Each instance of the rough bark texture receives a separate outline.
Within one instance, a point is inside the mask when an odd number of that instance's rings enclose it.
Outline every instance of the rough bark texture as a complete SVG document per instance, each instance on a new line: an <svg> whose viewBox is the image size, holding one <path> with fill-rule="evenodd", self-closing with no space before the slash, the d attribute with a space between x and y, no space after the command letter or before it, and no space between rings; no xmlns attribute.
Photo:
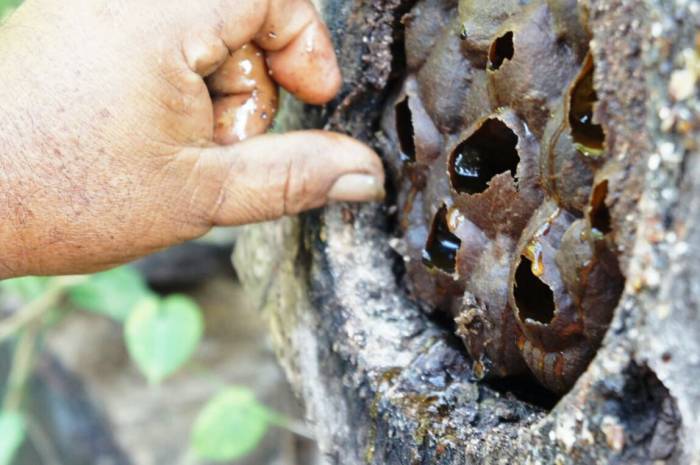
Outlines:
<svg viewBox="0 0 700 465"><path fill-rule="evenodd" d="M308 216L248 228L240 239L234 257L240 275L269 319L279 356L300 396L304 399L321 446L332 464L584 463L700 463L700 384L700 319L698 314L700 287L700 163L698 159L699 102L696 82L700 39L700 5L697 1L639 0L590 0L596 82L609 149L626 169L611 187L620 199L610 210L621 219L627 286L601 350L574 388L553 406L552 398L517 380L487 385L473 380L468 358L445 325L430 320L409 298L399 282L396 256L390 247L391 229L384 207L336 206ZM323 114L314 113L313 120L368 140L376 140L374 132L393 72L402 65L393 60L392 43L401 34L398 19L411 5L397 0L328 0L321 6L334 31L347 85L342 97ZM311 111L289 102L280 124L284 129L309 125ZM688 79L692 79L689 93L682 90Z"/></svg>

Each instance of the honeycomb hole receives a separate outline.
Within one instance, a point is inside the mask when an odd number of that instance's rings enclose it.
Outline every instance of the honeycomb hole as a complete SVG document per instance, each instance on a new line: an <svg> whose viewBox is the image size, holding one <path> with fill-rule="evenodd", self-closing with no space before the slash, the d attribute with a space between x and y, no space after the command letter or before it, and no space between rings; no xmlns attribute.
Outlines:
<svg viewBox="0 0 700 465"><path fill-rule="evenodd" d="M435 216L427 242L422 254L423 263L430 268L436 268L450 274L454 274L456 267L456 255L461 245L460 239L450 232L448 227L446 218L447 214L447 208L444 204Z"/></svg>
<svg viewBox="0 0 700 465"><path fill-rule="evenodd" d="M498 70L505 60L512 60L514 55L513 32L509 31L495 40L491 45L489 51L489 65L491 70Z"/></svg>
<svg viewBox="0 0 700 465"><path fill-rule="evenodd" d="M451 155L449 171L452 186L458 193L475 194L483 192L487 189L492 178L501 173L510 172L515 180L517 168L520 158L517 151L518 137L508 126L498 119L488 119L468 138L458 146Z"/></svg>
<svg viewBox="0 0 700 465"><path fill-rule="evenodd" d="M406 162L415 162L416 158L416 151L414 135L415 133L413 124L412 113L409 104L409 97L407 96L395 105L396 121L396 126L402 159Z"/></svg>
<svg viewBox="0 0 700 465"><path fill-rule="evenodd" d="M581 75L578 78L570 94L569 111L569 121L573 140L579 149L585 153L598 154L604 150L605 136L604 132L601 126L594 123L593 118L594 106L598 99L593 80L594 70L593 64L590 56L584 65Z"/></svg>
<svg viewBox="0 0 700 465"><path fill-rule="evenodd" d="M538 278L532 271L532 262L526 257L521 257L521 261L516 271L514 289L514 295L519 317L521 321L532 320L546 325L550 323L554 317L555 309L554 296L551 288Z"/></svg>
<svg viewBox="0 0 700 465"><path fill-rule="evenodd" d="M612 231L610 211L605 202L608 194L608 181L606 180L595 186L591 199L591 206L590 217L591 227L604 235L609 233Z"/></svg>

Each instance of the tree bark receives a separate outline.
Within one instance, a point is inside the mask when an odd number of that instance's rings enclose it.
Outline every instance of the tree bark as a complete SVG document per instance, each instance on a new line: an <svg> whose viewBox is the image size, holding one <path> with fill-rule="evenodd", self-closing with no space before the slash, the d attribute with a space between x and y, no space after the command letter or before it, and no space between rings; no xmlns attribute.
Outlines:
<svg viewBox="0 0 700 465"><path fill-rule="evenodd" d="M447 327L427 317L407 295L398 276L385 207L339 205L311 214L245 229L233 257L240 276L268 319L278 355L297 393L303 398L321 447L332 464L585 463L700 463L700 383L700 319L698 315L700 292L700 168L698 153L700 106L697 84L689 96L681 92L686 79L696 79L700 44L700 5L697 1L637 0L589 0L600 111L611 154L625 167L615 190L620 200L613 208L613 215L625 215L621 249L627 285L605 340L593 362L569 393L559 400L516 381L488 383L475 381L466 354ZM394 75L402 70L395 47L401 33L400 19L412 2L395 0L325 0L320 6L335 36L347 85L336 103L319 112L286 99L280 122L281 129L317 126L340 130L375 143L378 121Z"/></svg>

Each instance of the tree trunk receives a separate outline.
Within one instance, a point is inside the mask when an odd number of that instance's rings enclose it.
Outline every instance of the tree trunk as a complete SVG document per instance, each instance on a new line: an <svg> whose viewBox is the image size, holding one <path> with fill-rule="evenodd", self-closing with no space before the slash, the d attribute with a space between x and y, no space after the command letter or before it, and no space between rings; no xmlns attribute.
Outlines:
<svg viewBox="0 0 700 465"><path fill-rule="evenodd" d="M608 332L593 362L568 394L559 399L520 380L476 382L471 362L448 326L425 314L406 293L391 243L392 231L386 207L337 205L305 216L247 228L238 242L234 259L240 276L268 319L276 349L290 380L305 404L320 444L332 464L585 463L700 463L700 337L699 299L700 251L700 162L698 156L700 102L698 98L700 3L694 0L588 0L600 112L611 154L623 167L612 214L626 218L619 237L626 287ZM395 79L404 73L399 51L403 32L400 19L416 2L395 0L325 0L319 5L334 34L347 85L337 102L322 111L304 107L286 98L280 122L281 129L321 126L346 132L379 146L376 134L382 110Z"/></svg>

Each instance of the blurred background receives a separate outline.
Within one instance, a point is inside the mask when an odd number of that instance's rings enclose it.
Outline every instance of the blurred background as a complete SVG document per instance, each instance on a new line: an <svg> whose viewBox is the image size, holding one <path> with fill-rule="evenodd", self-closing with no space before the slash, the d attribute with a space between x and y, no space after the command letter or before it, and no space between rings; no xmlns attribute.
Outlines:
<svg viewBox="0 0 700 465"><path fill-rule="evenodd" d="M61 278L26 278L0 282L0 465L189 465L215 463L262 465L308 465L318 463L315 445L303 420L300 406L290 390L272 352L261 316L243 293L229 259L236 240L237 229L220 229L199 241L172 249L129 266L92 276ZM0 24L22 1L0 0Z"/></svg>
<svg viewBox="0 0 700 465"><path fill-rule="evenodd" d="M315 446L303 421L300 407L291 392L268 344L264 322L244 294L231 267L230 254L235 242L236 229L222 229L201 240L147 258L131 266L88 277L54 278L29 278L0 282L0 380L3 408L0 418L0 464L5 465L142 465L218 463L288 465L317 463Z"/></svg>

